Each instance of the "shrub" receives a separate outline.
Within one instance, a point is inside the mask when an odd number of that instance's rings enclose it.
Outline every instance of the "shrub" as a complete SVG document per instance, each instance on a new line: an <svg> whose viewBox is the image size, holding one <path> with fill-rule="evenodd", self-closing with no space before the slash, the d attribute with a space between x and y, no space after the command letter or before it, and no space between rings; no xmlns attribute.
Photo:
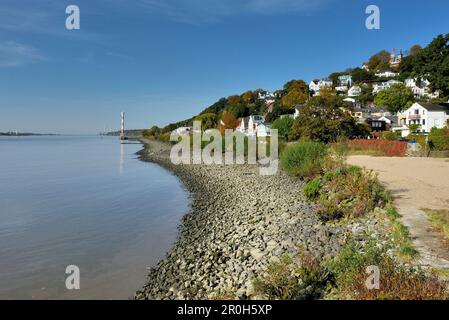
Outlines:
<svg viewBox="0 0 449 320"><path fill-rule="evenodd" d="M445 128L441 129L433 128L430 133L429 136L429 143L431 147L432 150L440 151L444 151L449 150L449 129Z"/></svg>
<svg viewBox="0 0 449 320"><path fill-rule="evenodd" d="M281 156L281 164L283 168L288 174L302 178L310 178L315 176L321 172L324 161L327 154L327 146L319 142L303 141L289 145L285 148Z"/></svg>
<svg viewBox="0 0 449 320"><path fill-rule="evenodd" d="M293 117L287 116L286 117L280 118L274 121L272 124L271 128L274 129L278 130L278 133L279 137L287 140L288 138L289 133L293 125L294 121Z"/></svg>
<svg viewBox="0 0 449 320"><path fill-rule="evenodd" d="M316 199L319 195L321 190L321 181L316 179L311 181L304 187L304 193L307 198L311 200L312 200Z"/></svg>
<svg viewBox="0 0 449 320"><path fill-rule="evenodd" d="M172 133L163 133L165 134L161 134L160 137L159 135L157 139L162 142L170 142L171 134Z"/></svg>
<svg viewBox="0 0 449 320"><path fill-rule="evenodd" d="M295 261L287 256L281 258L280 262L271 264L267 269L265 275L254 280L254 287L256 295L261 295L271 300L277 299L284 300L301 300L322 299L327 292L329 280L329 274L325 267L315 258L309 255L304 255Z"/></svg>
<svg viewBox="0 0 449 320"><path fill-rule="evenodd" d="M383 138L388 140L393 141L397 139L401 138L401 134L399 132L385 131L387 132L383 132L379 135Z"/></svg>
<svg viewBox="0 0 449 320"><path fill-rule="evenodd" d="M406 267L398 263L387 254L387 248L379 247L374 239L370 239L363 248L357 247L353 241L343 248L335 258L326 264L334 276L338 290L338 294L342 297L363 300L411 300L448 299L448 294L445 282L440 282L435 276L428 276L421 271ZM380 270L380 290L371 290L367 288L366 283L367 277L366 268L369 266L377 266Z"/></svg>
<svg viewBox="0 0 449 320"><path fill-rule="evenodd" d="M323 185L321 189L321 195L318 202L318 215L325 221L338 219L344 217L360 217L373 210L378 206L381 207L387 204L390 200L389 195L373 173L365 173L361 168L354 166L344 167L339 169L325 174L323 178Z"/></svg>

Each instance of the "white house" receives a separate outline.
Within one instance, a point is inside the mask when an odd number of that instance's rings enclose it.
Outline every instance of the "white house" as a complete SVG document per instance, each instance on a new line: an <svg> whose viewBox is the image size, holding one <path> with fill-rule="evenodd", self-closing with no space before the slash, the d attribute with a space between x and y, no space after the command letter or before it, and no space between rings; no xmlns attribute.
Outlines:
<svg viewBox="0 0 449 320"><path fill-rule="evenodd" d="M193 128L191 127L180 127L175 130L177 135L183 136L187 135L191 135L190 134L193 130Z"/></svg>
<svg viewBox="0 0 449 320"><path fill-rule="evenodd" d="M348 96L351 97L357 97L361 95L362 91L361 87L359 86L352 86L348 91Z"/></svg>
<svg viewBox="0 0 449 320"><path fill-rule="evenodd" d="M376 94L381 91L385 90L391 87L392 85L401 83L400 81L394 80L388 80L390 81L379 83L377 83L373 85L373 93Z"/></svg>
<svg viewBox="0 0 449 320"><path fill-rule="evenodd" d="M259 91L258 96L259 99L263 100L274 99L276 98L276 94L271 92L265 91Z"/></svg>
<svg viewBox="0 0 449 320"><path fill-rule="evenodd" d="M427 79L423 79L419 81L415 78L410 78L405 80L404 84L409 88L410 88L414 95L417 99L425 98L430 99L438 98L440 94L437 92L432 93L430 90L430 83Z"/></svg>
<svg viewBox="0 0 449 320"><path fill-rule="evenodd" d="M256 133L257 137L266 137L270 136L271 126L268 124L262 123L257 126Z"/></svg>
<svg viewBox="0 0 449 320"><path fill-rule="evenodd" d="M300 111L306 106L303 104L301 105L297 105L295 108L295 112L293 118L296 119L299 117L300 113Z"/></svg>
<svg viewBox="0 0 449 320"><path fill-rule="evenodd" d="M421 79L419 86L418 85L418 79L416 78L409 78L404 81L404 83L405 85L410 88L417 87L425 88L429 86L430 84L430 82L426 79Z"/></svg>
<svg viewBox="0 0 449 320"><path fill-rule="evenodd" d="M353 85L352 76L350 75L343 75L338 77L339 86L349 87Z"/></svg>
<svg viewBox="0 0 449 320"><path fill-rule="evenodd" d="M333 86L333 82L329 80L324 79L322 80L313 80L309 85L309 90L315 93L315 95L319 95L319 91L324 87L331 87Z"/></svg>
<svg viewBox="0 0 449 320"><path fill-rule="evenodd" d="M419 125L418 133L429 133L432 128L443 128L449 124L449 103L441 103L437 104L427 103L414 103L410 108L403 112L398 114L399 119L401 127L396 129L395 131L402 131L402 136L407 136L410 134L409 125Z"/></svg>
<svg viewBox="0 0 449 320"><path fill-rule="evenodd" d="M338 92L342 92L346 93L348 91L348 87L346 86L338 86L334 89Z"/></svg>
<svg viewBox="0 0 449 320"><path fill-rule="evenodd" d="M377 75L375 76L382 78L391 78L399 76L399 73L394 72L390 71L383 71L375 74Z"/></svg>
<svg viewBox="0 0 449 320"><path fill-rule="evenodd" d="M261 126L265 126L265 118L262 116L257 115L253 115L248 117L240 119L240 125L235 129L238 131L247 135L256 135L258 131L258 127Z"/></svg>

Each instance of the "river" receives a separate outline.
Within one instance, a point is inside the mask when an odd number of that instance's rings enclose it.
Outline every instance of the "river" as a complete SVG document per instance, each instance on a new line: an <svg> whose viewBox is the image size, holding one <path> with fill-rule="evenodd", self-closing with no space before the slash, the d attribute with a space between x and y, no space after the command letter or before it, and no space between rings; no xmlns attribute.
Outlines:
<svg viewBox="0 0 449 320"><path fill-rule="evenodd" d="M147 267L154 264L165 255L175 241L181 218L189 209L189 195L178 179L164 169L156 165L139 161L135 153L143 147L139 144L120 145L116 137L79 136L36 136L32 137L0 137L0 299L129 299L145 282ZM80 269L80 290L67 290L66 285L66 268L73 265Z"/></svg>

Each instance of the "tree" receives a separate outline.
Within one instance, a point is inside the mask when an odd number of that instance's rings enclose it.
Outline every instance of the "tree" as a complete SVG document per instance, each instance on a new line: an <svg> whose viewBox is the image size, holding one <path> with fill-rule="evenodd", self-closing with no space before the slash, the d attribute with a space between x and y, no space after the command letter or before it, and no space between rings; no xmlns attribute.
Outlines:
<svg viewBox="0 0 449 320"><path fill-rule="evenodd" d="M251 91L247 91L242 95L242 99L245 103L249 104L250 103L254 103L257 97L257 94L255 92Z"/></svg>
<svg viewBox="0 0 449 320"><path fill-rule="evenodd" d="M143 132L143 136L147 138L153 138L159 136L161 133L161 129L159 127L155 126L153 126L153 127Z"/></svg>
<svg viewBox="0 0 449 320"><path fill-rule="evenodd" d="M209 113L213 113L217 115L222 113L223 111L226 107L227 103L227 99L226 98L222 98L216 102L212 105L203 111L201 114Z"/></svg>
<svg viewBox="0 0 449 320"><path fill-rule="evenodd" d="M234 129L238 127L240 123L238 119L236 119L232 113L228 111L224 111L226 112L223 112L222 116L217 128L218 128L224 136L225 130L230 129L234 130Z"/></svg>
<svg viewBox="0 0 449 320"><path fill-rule="evenodd" d="M415 55L411 55L405 58L404 59L401 65L400 70L404 77L424 78L430 81L430 89L433 91L441 91L445 96L449 96L449 34L445 35L440 35L436 38L425 48L418 51Z"/></svg>
<svg viewBox="0 0 449 320"><path fill-rule="evenodd" d="M353 82L355 83L359 83L372 80L374 79L374 75L370 72L367 71L367 70L359 68L355 68L357 69L352 70L351 74Z"/></svg>
<svg viewBox="0 0 449 320"><path fill-rule="evenodd" d="M373 86L369 84L367 85L362 85L361 88L361 95L357 99L365 105L370 103L374 101Z"/></svg>
<svg viewBox="0 0 449 320"><path fill-rule="evenodd" d="M335 73L331 73L328 78L332 81L333 85L334 86L338 86L339 84L339 77L343 75L345 75L348 73L338 72L333 72Z"/></svg>
<svg viewBox="0 0 449 320"><path fill-rule="evenodd" d="M305 103L309 97L309 95L304 92L300 91L297 89L293 89L285 95L282 99L282 103L283 107L287 110L294 108L296 105Z"/></svg>
<svg viewBox="0 0 449 320"><path fill-rule="evenodd" d="M292 128L289 135L289 140L297 140L300 138L307 138L315 141L319 141L327 143L336 141L341 136L350 137L361 135L360 129L355 120L348 111L351 107L346 105L339 96L327 94L311 98L305 107L300 110L298 118L294 120Z"/></svg>
<svg viewBox="0 0 449 320"><path fill-rule="evenodd" d="M394 114L401 112L412 105L415 100L413 93L410 88L407 88L404 84L401 83L392 85L390 88L379 92L376 96L374 102L379 107L386 107L388 111Z"/></svg>
<svg viewBox="0 0 449 320"><path fill-rule="evenodd" d="M385 70L387 70L391 67L389 67L389 62L391 55L388 51L384 50L382 50L371 57L368 62L368 68L373 72Z"/></svg>
<svg viewBox="0 0 449 320"><path fill-rule="evenodd" d="M302 92L308 92L309 89L307 84L302 80L292 80L284 84L284 91L287 92L294 90L298 90Z"/></svg>
<svg viewBox="0 0 449 320"><path fill-rule="evenodd" d="M422 49L422 47L418 44L416 44L412 46L409 51L410 55L413 56L419 53Z"/></svg>
<svg viewBox="0 0 449 320"><path fill-rule="evenodd" d="M284 86L284 88L281 101L282 101L282 112L288 112L297 105L305 103L310 95L308 85L302 80L293 80L288 82Z"/></svg>
<svg viewBox="0 0 449 320"><path fill-rule="evenodd" d="M217 124L217 115L213 113L205 113L207 114L202 114L198 116L193 120L198 121L200 121L202 125L202 129L205 130L216 128Z"/></svg>
<svg viewBox="0 0 449 320"><path fill-rule="evenodd" d="M279 137L283 138L287 140L289 134L294 122L293 118L289 116L285 116L274 121L271 127L273 129L277 129Z"/></svg>

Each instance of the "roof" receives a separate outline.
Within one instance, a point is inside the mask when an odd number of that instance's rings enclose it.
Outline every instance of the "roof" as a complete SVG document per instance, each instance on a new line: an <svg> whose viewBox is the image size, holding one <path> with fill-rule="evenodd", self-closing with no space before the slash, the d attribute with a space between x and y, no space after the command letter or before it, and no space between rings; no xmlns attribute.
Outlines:
<svg viewBox="0 0 449 320"><path fill-rule="evenodd" d="M399 120L398 116L383 116L392 122L393 123L398 123L399 121Z"/></svg>
<svg viewBox="0 0 449 320"><path fill-rule="evenodd" d="M242 118L239 120L244 122L245 129L247 126L248 128L249 118L250 117L244 117L246 118Z"/></svg>
<svg viewBox="0 0 449 320"><path fill-rule="evenodd" d="M436 104L432 103L424 103L422 104L420 103L421 106L429 111L437 111L435 112L442 111L448 113L449 113L449 103L440 103Z"/></svg>

